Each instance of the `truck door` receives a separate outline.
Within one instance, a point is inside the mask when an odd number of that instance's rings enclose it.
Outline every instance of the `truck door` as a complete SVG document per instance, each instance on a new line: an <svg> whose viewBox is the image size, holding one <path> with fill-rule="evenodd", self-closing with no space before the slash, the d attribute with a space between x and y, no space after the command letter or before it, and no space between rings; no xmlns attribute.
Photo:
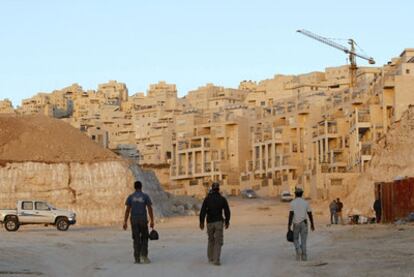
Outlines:
<svg viewBox="0 0 414 277"><path fill-rule="evenodd" d="M52 212L51 212L49 207L46 202L35 201L35 208L36 222L43 223L53 223L53 217Z"/></svg>
<svg viewBox="0 0 414 277"><path fill-rule="evenodd" d="M18 213L19 221L22 223L32 223L36 222L36 218L35 214L33 201L23 201L22 200L20 208L19 206L18 209L19 215Z"/></svg>

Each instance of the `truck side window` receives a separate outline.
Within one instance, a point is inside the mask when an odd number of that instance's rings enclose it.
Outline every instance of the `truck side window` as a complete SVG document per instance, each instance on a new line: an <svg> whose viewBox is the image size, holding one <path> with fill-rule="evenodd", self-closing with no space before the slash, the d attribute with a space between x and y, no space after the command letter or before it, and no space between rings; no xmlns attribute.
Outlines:
<svg viewBox="0 0 414 277"><path fill-rule="evenodd" d="M38 210L49 210L49 208L46 204L45 202L35 202L35 209Z"/></svg>
<svg viewBox="0 0 414 277"><path fill-rule="evenodd" d="M22 202L22 210L33 210L33 202L29 201L26 201Z"/></svg>

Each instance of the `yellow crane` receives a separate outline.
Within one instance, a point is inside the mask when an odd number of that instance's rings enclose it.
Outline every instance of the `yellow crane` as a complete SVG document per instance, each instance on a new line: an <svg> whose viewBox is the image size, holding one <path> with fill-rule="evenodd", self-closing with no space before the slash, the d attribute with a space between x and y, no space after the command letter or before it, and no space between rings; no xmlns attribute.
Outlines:
<svg viewBox="0 0 414 277"><path fill-rule="evenodd" d="M356 42L352 39L348 39L348 43L350 44L350 49L329 39L325 37L318 35L306 30L302 29L301 30L297 30L297 32L328 45L344 52L349 55L350 67L349 73L350 75L350 87L353 88L356 84L356 73L357 69L356 58L357 57L367 60L371 64L376 64L373 58L356 52L355 48Z"/></svg>

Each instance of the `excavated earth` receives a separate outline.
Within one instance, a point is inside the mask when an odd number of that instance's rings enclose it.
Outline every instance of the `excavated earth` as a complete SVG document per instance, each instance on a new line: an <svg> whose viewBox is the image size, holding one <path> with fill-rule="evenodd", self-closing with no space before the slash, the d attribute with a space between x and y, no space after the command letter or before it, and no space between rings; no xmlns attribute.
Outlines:
<svg viewBox="0 0 414 277"><path fill-rule="evenodd" d="M372 206L375 199L374 190L374 182L387 182L392 181L397 178L410 177L414 177L414 107L410 106L408 110L403 115L400 121L393 124L387 134L375 143L373 150L373 157L366 172L362 174L353 182L354 188L350 195L345 199L344 203L346 208L344 212L373 216L373 211Z"/></svg>
<svg viewBox="0 0 414 277"><path fill-rule="evenodd" d="M121 222L123 217L125 199L133 190L133 181L138 179L143 181L144 189L153 199L156 217L160 217L178 214L193 214L198 205L197 201L190 199L183 200L172 197L163 191L156 177L151 172L143 171L137 166L119 157L110 151L101 147L79 131L63 121L39 115L30 116L1 115L0 120L0 209L14 208L17 200L28 199L46 200L58 208L74 210L77 214L79 224L109 225Z"/></svg>

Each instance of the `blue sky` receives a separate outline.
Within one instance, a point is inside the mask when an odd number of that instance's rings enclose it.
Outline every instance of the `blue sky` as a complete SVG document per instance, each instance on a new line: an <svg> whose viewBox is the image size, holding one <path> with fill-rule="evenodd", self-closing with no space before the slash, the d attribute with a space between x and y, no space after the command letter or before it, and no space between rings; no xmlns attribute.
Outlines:
<svg viewBox="0 0 414 277"><path fill-rule="evenodd" d="M177 84L179 96L209 82L228 87L236 87L241 80L259 80L270 78L277 73L296 74L323 69L328 66L340 65L346 63L346 54L296 33L297 29L304 28L327 37L336 38L354 38L367 54L374 57L378 65L386 63L391 57L398 56L404 48L414 47L414 34L411 20L414 9L414 1L388 1L380 0L353 1L233 1L229 0L189 1L148 1L60 0L0 0L0 99L9 98L16 104L40 91L48 92L78 82L85 89L95 89L99 83L114 79L127 84L130 94L147 90L149 84L162 80ZM358 60L360 65L366 65L366 61ZM343 44L347 41L337 41Z"/></svg>

